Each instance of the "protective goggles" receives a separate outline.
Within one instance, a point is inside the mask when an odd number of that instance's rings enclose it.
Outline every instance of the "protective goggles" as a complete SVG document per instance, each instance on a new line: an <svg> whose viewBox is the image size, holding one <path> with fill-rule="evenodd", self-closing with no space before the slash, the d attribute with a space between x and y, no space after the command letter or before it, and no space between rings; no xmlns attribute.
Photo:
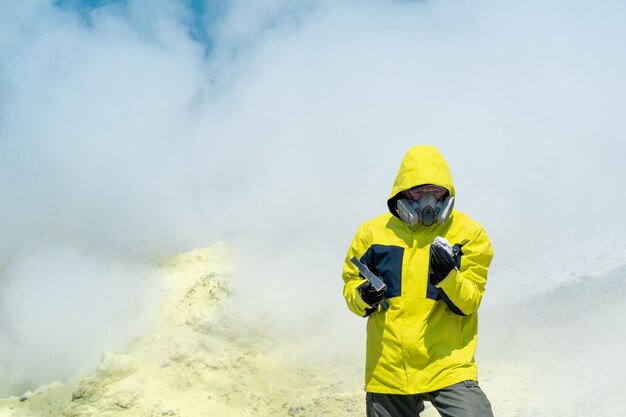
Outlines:
<svg viewBox="0 0 626 417"><path fill-rule="evenodd" d="M416 201L418 200L427 193L432 193L435 198L439 200L446 194L448 190L446 188L434 185L427 184L418 186L405 191L406 197L412 200Z"/></svg>

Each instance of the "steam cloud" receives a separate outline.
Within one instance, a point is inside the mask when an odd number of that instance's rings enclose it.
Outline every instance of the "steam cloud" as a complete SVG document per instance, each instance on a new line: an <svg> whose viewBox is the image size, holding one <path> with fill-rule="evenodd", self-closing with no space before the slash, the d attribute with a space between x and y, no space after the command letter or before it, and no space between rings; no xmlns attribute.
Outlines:
<svg viewBox="0 0 626 417"><path fill-rule="evenodd" d="M599 283L626 263L621 187L626 177L623 102L626 96L624 40L626 7L621 1L568 2L427 1L289 1L207 3L199 38L197 18L182 3L167 0L114 2L87 9L40 0L0 3L0 231L0 313L1 395L72 374L103 349L121 343L142 326L141 312L154 304L157 280L149 263L168 255L224 240L240 250L242 267L235 294L245 310L268 313L279 327L290 328L291 320L311 323L311 333L331 320L341 328L362 329L363 323L349 316L341 299L340 269L349 241L361 222L386 210L385 202L401 158L410 145L437 144L451 166L458 193L457 207L484 224L497 252L484 306L487 323L507 303L533 308L525 302L591 276ZM597 343L585 345L581 356L626 341L623 331L593 334ZM592 363L573 375L597 375ZM528 330L539 346L548 340ZM489 348L496 336L481 335ZM534 324L522 322L518 334Z"/></svg>

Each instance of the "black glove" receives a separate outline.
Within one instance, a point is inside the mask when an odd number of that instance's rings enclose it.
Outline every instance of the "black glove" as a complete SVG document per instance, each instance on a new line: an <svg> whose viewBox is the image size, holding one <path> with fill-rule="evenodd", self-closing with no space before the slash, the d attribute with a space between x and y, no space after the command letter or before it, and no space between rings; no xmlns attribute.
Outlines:
<svg viewBox="0 0 626 417"><path fill-rule="evenodd" d="M374 288L370 283L367 281L361 285L358 289L361 297L367 304L373 307L378 305L386 296L386 289L384 289L377 291Z"/></svg>
<svg viewBox="0 0 626 417"><path fill-rule="evenodd" d="M441 246L432 244L430 250L430 275L429 277L431 284L436 285L440 283L455 267L455 259Z"/></svg>

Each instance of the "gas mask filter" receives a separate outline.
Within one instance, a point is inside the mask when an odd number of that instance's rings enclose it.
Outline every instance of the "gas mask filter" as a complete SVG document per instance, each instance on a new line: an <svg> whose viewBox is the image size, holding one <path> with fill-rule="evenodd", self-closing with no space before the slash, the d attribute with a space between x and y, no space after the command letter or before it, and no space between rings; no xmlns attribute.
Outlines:
<svg viewBox="0 0 626 417"><path fill-rule="evenodd" d="M419 223L429 227L435 223L440 224L445 224L451 213L454 205L454 197L449 196L439 202L430 191L422 196L418 201L411 201L405 198L398 199L396 205L398 216L411 227Z"/></svg>

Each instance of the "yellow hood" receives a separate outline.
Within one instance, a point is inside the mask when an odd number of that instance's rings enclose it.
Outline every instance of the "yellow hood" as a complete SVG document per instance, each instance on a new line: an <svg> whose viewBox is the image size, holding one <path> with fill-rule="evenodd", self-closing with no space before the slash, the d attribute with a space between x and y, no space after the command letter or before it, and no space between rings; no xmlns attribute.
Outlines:
<svg viewBox="0 0 626 417"><path fill-rule="evenodd" d="M396 209L396 200L399 193L419 185L428 184L432 184L446 188L451 196L455 196L455 191L452 176L447 163L442 155L437 148L433 146L422 145L410 148L404 157L399 168L391 193L388 199L388 205L389 209L394 216L398 217Z"/></svg>

